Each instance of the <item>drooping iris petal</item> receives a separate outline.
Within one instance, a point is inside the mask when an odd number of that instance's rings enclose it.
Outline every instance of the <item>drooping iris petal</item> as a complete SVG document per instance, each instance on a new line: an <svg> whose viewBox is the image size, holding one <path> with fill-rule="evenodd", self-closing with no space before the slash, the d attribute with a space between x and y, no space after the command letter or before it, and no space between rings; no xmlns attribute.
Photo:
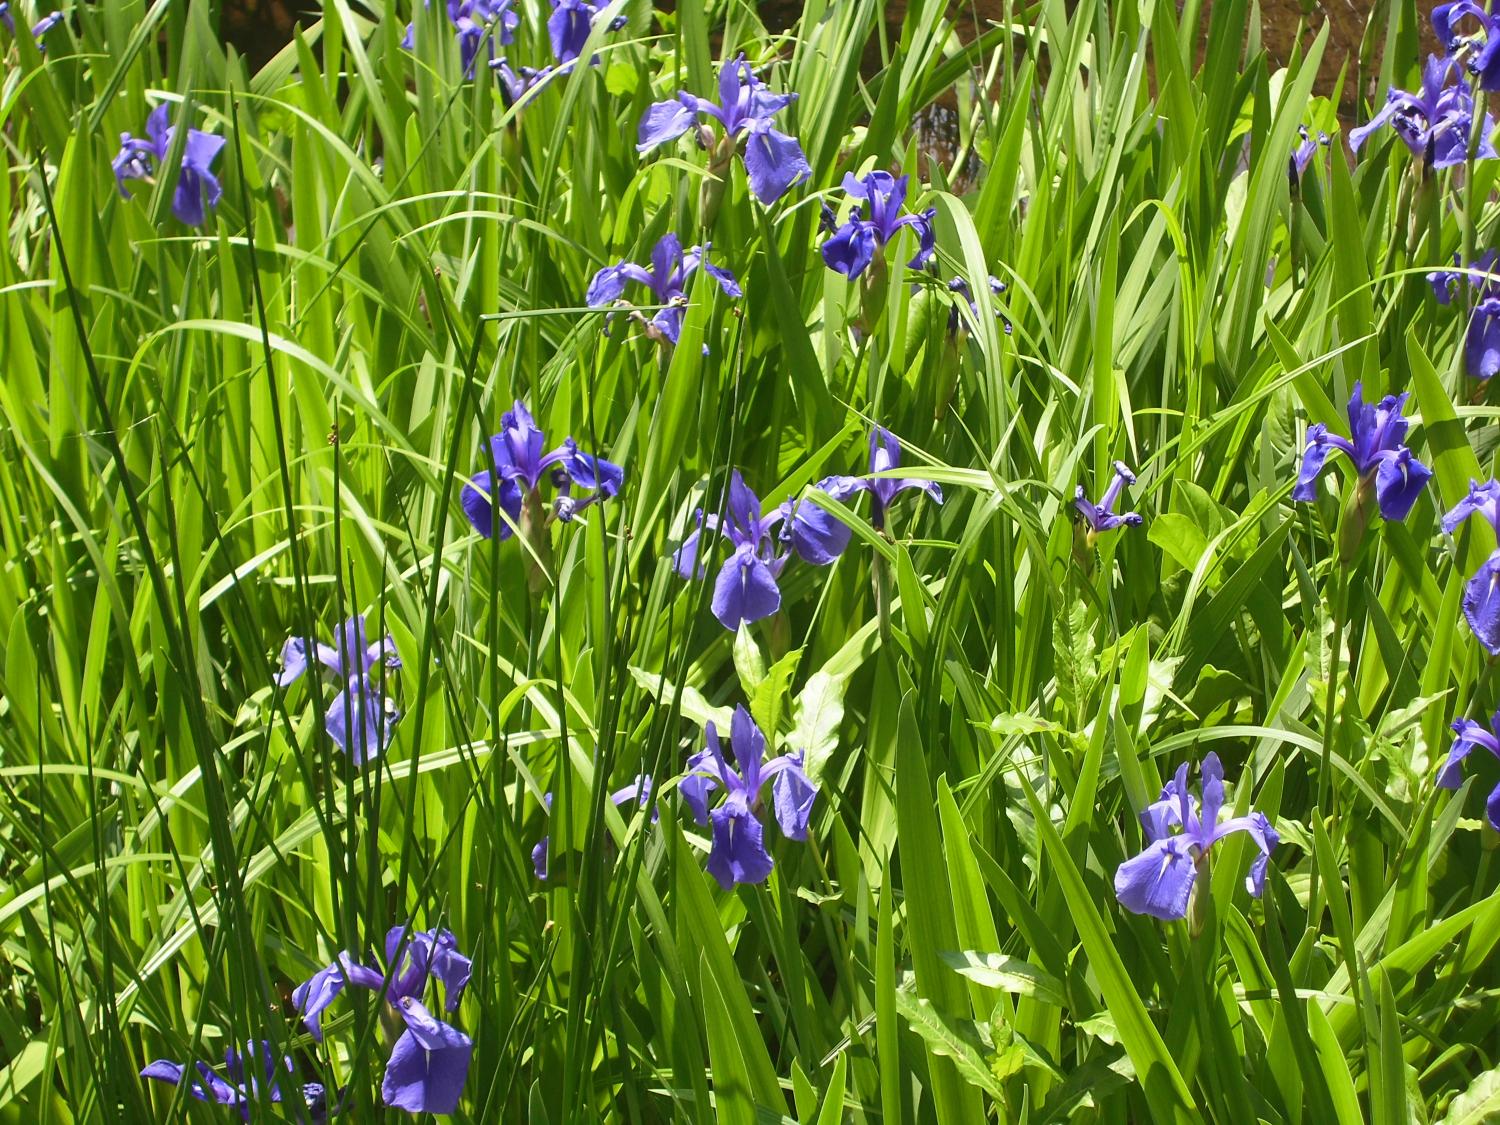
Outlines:
<svg viewBox="0 0 1500 1125"><path fill-rule="evenodd" d="M711 607L716 618L728 629L737 630L740 624L753 622L772 615L780 608L781 596L774 574L766 561L760 558L750 546L746 545L739 548L726 560L715 583Z"/></svg>
<svg viewBox="0 0 1500 1125"><path fill-rule="evenodd" d="M713 774L714 755L708 748L691 755L688 761L686 774L678 785L678 792L687 804L696 822L703 827L709 824L708 802L713 792L719 786ZM717 731L711 720L707 725L707 736L710 742L717 744Z"/></svg>
<svg viewBox="0 0 1500 1125"><path fill-rule="evenodd" d="M851 529L835 516L814 502L803 499L783 503L783 537L801 559L814 565L829 565L848 547L852 534Z"/></svg>
<svg viewBox="0 0 1500 1125"><path fill-rule="evenodd" d="M651 105L641 120L638 133L637 152L643 154L663 144L676 140L692 128L698 113L697 100L680 97Z"/></svg>
<svg viewBox="0 0 1500 1125"><path fill-rule="evenodd" d="M1322 422L1308 427L1307 444L1301 463L1296 484L1291 494L1294 501L1305 502L1316 500L1317 496L1316 482L1325 468L1328 457L1336 450L1343 450L1352 458L1354 454L1353 447L1346 439L1330 433Z"/></svg>
<svg viewBox="0 0 1500 1125"><path fill-rule="evenodd" d="M321 1013L335 1000L346 984L346 979L340 966L336 961L295 988L292 995L293 1004L302 1015L303 1020L314 1040L322 1041Z"/></svg>
<svg viewBox="0 0 1500 1125"><path fill-rule="evenodd" d="M789 188L811 175L811 168L799 143L793 138L776 130L763 122L751 126L746 142L743 157L752 193L763 204L769 205L780 199Z"/></svg>
<svg viewBox="0 0 1500 1125"><path fill-rule="evenodd" d="M1462 783L1462 763L1474 749L1485 748L1500 758L1500 742L1495 735L1473 720L1457 719L1451 725L1456 737L1436 780L1437 787L1452 790L1458 789Z"/></svg>
<svg viewBox="0 0 1500 1125"><path fill-rule="evenodd" d="M878 237L874 229L866 223L850 220L837 230L820 248L825 262L830 268L852 280L856 279L866 270L873 260L878 248Z"/></svg>
<svg viewBox="0 0 1500 1125"><path fill-rule="evenodd" d="M281 668L273 678L274 685L279 688L285 688L305 674L309 666L307 651L308 642L304 638L293 637L286 641L280 657Z"/></svg>
<svg viewBox="0 0 1500 1125"><path fill-rule="evenodd" d="M1383 518L1389 521L1402 521L1408 515L1432 474L1432 470L1414 458L1409 449L1402 447L1399 451L1382 457L1376 471L1376 498Z"/></svg>
<svg viewBox="0 0 1500 1125"><path fill-rule="evenodd" d="M706 868L726 891L740 883L756 884L764 881L775 865L764 847L762 823L749 811L742 794L733 794L723 805L711 813L713 842Z"/></svg>
<svg viewBox="0 0 1500 1125"><path fill-rule="evenodd" d="M803 756L799 751L785 757L786 765L774 773L773 798L777 820L783 834L790 840L805 841L812 807L819 790L811 781L803 768Z"/></svg>
<svg viewBox="0 0 1500 1125"><path fill-rule="evenodd" d="M1491 379L1500 369L1500 298L1488 298L1478 302L1473 311L1465 336L1465 365L1469 376L1483 380Z"/></svg>
<svg viewBox="0 0 1500 1125"><path fill-rule="evenodd" d="M366 676L359 674L350 678L345 688L333 701L325 717L325 725L329 736L339 748L350 756L358 768L382 754L388 748L399 713L387 710L385 698Z"/></svg>
<svg viewBox="0 0 1500 1125"><path fill-rule="evenodd" d="M1471 478L1468 495L1441 517L1441 527L1444 533L1452 535L1463 521L1473 515L1482 515L1500 535L1500 482L1492 479L1482 486Z"/></svg>
<svg viewBox="0 0 1500 1125"><path fill-rule="evenodd" d="M590 307L596 308L608 306L623 295L627 281L651 286L653 281L652 275L639 265L622 260L612 266L604 267L596 273L586 292L585 303Z"/></svg>
<svg viewBox="0 0 1500 1125"><path fill-rule="evenodd" d="M513 526L519 521L523 502L521 489L514 480L502 479L499 484L498 497L501 511L510 519L501 519L497 529L493 508L494 476L488 471L483 471L465 483L460 494L460 503L470 523L480 535L487 539L497 536L503 541L513 535Z"/></svg>
<svg viewBox="0 0 1500 1125"><path fill-rule="evenodd" d="M382 1096L386 1105L416 1113L451 1114L456 1110L465 1082L472 1054L472 1040L465 1034L435 1018L415 999L405 998L398 1007L407 1027L393 1047L382 1082Z"/></svg>
<svg viewBox="0 0 1500 1125"><path fill-rule="evenodd" d="M1466 586L1462 601L1464 615L1476 637L1491 654L1500 654L1500 549L1490 555Z"/></svg>
<svg viewBox="0 0 1500 1125"><path fill-rule="evenodd" d="M1129 910L1168 921L1185 918L1197 873L1197 869L1183 836L1171 836L1151 842L1139 855L1122 863L1116 872L1115 887L1117 898Z"/></svg>

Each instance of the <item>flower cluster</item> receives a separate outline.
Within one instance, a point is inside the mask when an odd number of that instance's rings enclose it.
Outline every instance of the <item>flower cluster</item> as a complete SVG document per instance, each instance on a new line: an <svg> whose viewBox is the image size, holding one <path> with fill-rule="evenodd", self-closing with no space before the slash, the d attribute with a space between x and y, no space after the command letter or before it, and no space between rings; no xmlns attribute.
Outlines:
<svg viewBox="0 0 1500 1125"><path fill-rule="evenodd" d="M1392 88L1388 91L1386 104L1366 125L1352 129L1349 134L1351 148L1357 152L1372 133L1389 125L1413 155L1428 169L1441 169L1461 164L1468 160L1471 135L1474 129L1474 97L1469 85L1461 78L1449 86L1448 78L1456 68L1453 58L1430 56L1423 68L1422 89L1414 93ZM1485 114L1477 144L1476 158L1494 158L1497 154L1490 137L1494 130L1494 122L1489 114Z"/></svg>
<svg viewBox="0 0 1500 1125"><path fill-rule="evenodd" d="M489 440L490 466L470 479L462 489L460 503L471 525L482 537L508 539L525 515L539 528L541 523L540 486L545 476L557 491L552 510L555 517L565 524L592 504L616 496L623 482L623 468L579 449L571 436L555 449L545 453L545 434L519 399L502 418L502 429ZM575 485L587 493L581 499L572 495ZM494 516L497 506L503 517L497 529Z"/></svg>
<svg viewBox="0 0 1500 1125"><path fill-rule="evenodd" d="M1344 453L1352 462L1359 481L1355 499L1361 509L1373 490L1382 517L1391 521L1404 521L1433 472L1415 457L1404 442L1409 423L1402 413L1408 394L1387 395L1374 405L1363 402L1361 383L1356 382L1347 410L1353 440L1331 433L1322 422L1309 427L1306 447L1292 496L1295 501L1309 502L1317 499L1317 481L1326 467L1328 458L1336 451Z"/></svg>
<svg viewBox="0 0 1500 1125"><path fill-rule="evenodd" d="M460 52L461 70L465 77L472 77L476 60L482 46L486 46L493 63L495 40L506 46L512 42L520 20L519 14L511 7L511 0L447 0L446 9ZM415 23L410 23L401 42L403 48L410 50L415 47Z"/></svg>
<svg viewBox="0 0 1500 1125"><path fill-rule="evenodd" d="M895 239L903 227L910 228L918 239L917 252L907 264L914 269L923 267L935 253L934 208L918 213L903 213L908 187L908 177L877 170L858 178L846 173L842 183L843 191L855 203L852 215L835 230L836 215L830 207L823 212L823 227L832 232L820 250L828 267L852 280L858 278L874 261L878 252Z"/></svg>
<svg viewBox="0 0 1500 1125"><path fill-rule="evenodd" d="M651 253L649 268L624 260L598 270L588 286L584 302L591 308L604 308L619 303L628 282L645 286L661 307L649 318L633 309L630 316L642 325L649 338L675 346L679 340L687 302L686 288L690 279L700 268L715 280L726 295L736 299L742 297L742 291L733 273L708 261L709 245L692 246L685 253L677 236L669 232L657 242Z"/></svg>
<svg viewBox="0 0 1500 1125"><path fill-rule="evenodd" d="M1188 764L1180 765L1174 778L1163 787L1160 798L1140 814L1148 844L1140 854L1120 864L1115 875L1116 898L1129 910L1166 921L1186 918L1199 873L1207 869L1213 844L1239 831L1248 834L1260 849L1246 880L1246 887L1255 898L1261 896L1270 855L1280 838L1265 815L1256 811L1218 823L1218 817L1224 802L1223 769L1216 753L1208 753L1201 765L1201 807L1188 790Z"/></svg>
<svg viewBox="0 0 1500 1125"><path fill-rule="evenodd" d="M765 761L766 738L743 706L738 706L731 721L730 748L735 763L732 767L724 757L715 723L710 721L705 728L706 746L688 759L687 771L678 788L698 824L712 827L712 842L707 869L726 891L738 884L764 882L775 865L764 844L764 830L759 814L764 788L771 784L775 817L784 836L795 841L805 841L812 806L819 790L806 775L800 750ZM716 790L723 798L710 812L709 803Z"/></svg>
<svg viewBox="0 0 1500 1125"><path fill-rule="evenodd" d="M742 158L753 195L767 206L779 200L791 186L811 176L811 168L797 139L776 130L771 121L796 98L796 94L774 94L755 75L743 53L720 69L718 102L683 91L673 99L653 104L640 122L637 149L642 155L677 139L696 126L700 146L713 153L709 171L716 175L725 170L744 139ZM697 123L701 116L717 121L723 129L723 139L717 141L708 126Z"/></svg>
<svg viewBox="0 0 1500 1125"><path fill-rule="evenodd" d="M198 1061L191 1068L169 1060L154 1060L140 1071L141 1076L177 1086L187 1077L189 1093L198 1100L234 1107L245 1122L251 1120L250 1106L264 1097L274 1104L286 1102L280 1086L280 1073L295 1074L294 1060L285 1055L278 1060L270 1042L247 1043L244 1055L232 1047L226 1050L223 1074L218 1073L206 1062ZM309 1082L301 1084L301 1101L316 1122L326 1119L327 1107L325 1087L320 1083ZM260 1068L253 1065L257 1055L261 1060ZM246 1067L247 1059L251 1064L250 1073Z"/></svg>
<svg viewBox="0 0 1500 1125"><path fill-rule="evenodd" d="M224 138L190 127L182 149L181 164L173 197L172 210L177 219L188 226L202 226L205 220L205 199L208 207L216 207L222 195L222 188L211 167L226 142ZM127 182L138 179L150 179L166 159L175 139L176 126L171 125L169 107L164 103L151 112L147 120L145 138L137 138L128 133L121 134L121 149L112 162L112 167L121 195L128 199Z"/></svg>
<svg viewBox="0 0 1500 1125"><path fill-rule="evenodd" d="M293 637L286 641L281 654L281 668L273 681L278 688L287 688L316 664L327 670L342 686L324 717L325 729L334 743L360 767L382 754L389 746L394 726L400 717L372 675L377 667L394 669L402 667L392 638L388 635L373 643L367 641L365 617L357 614L333 629L333 645L318 643L309 638Z"/></svg>
<svg viewBox="0 0 1500 1125"><path fill-rule="evenodd" d="M716 578L711 604L715 617L730 631L776 613L782 603L778 580L792 554L817 567L831 564L847 548L852 531L815 501L788 499L770 513L762 514L761 500L745 484L738 470L731 472L725 516L696 512L697 527L674 553L674 569L683 579L700 579L706 576L701 532L719 532L732 547ZM897 494L910 489L921 490L941 504L942 492L936 483L890 476L900 466L900 446L895 436L878 426L870 433L870 477L829 476L813 487L841 503L864 491L871 496L871 525L884 531L886 510Z"/></svg>
<svg viewBox="0 0 1500 1125"><path fill-rule="evenodd" d="M431 980L443 984L446 1013L455 1012L472 973L472 962L458 950L455 936L444 928L423 932L396 925L386 935L383 963L373 965L357 962L346 953L294 989L292 1000L314 1040L323 1041L322 1015L348 984L380 993L403 1027L392 1046L382 1083L382 1098L386 1105L416 1113L450 1114L456 1109L469 1066L473 1043L468 1036L432 1015L421 1001Z"/></svg>
<svg viewBox="0 0 1500 1125"><path fill-rule="evenodd" d="M1475 81L1479 90L1489 92L1500 90L1500 15L1485 10L1472 0L1459 0L1459 2L1438 5L1433 8L1431 16L1435 36L1450 58L1461 63Z"/></svg>

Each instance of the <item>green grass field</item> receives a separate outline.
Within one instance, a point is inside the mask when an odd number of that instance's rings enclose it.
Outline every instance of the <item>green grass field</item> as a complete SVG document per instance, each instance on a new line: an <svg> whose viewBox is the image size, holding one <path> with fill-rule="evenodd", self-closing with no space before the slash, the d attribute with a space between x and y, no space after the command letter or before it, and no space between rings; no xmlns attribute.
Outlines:
<svg viewBox="0 0 1500 1125"><path fill-rule="evenodd" d="M253 73L216 34L208 0L78 2L33 38L48 9L18 0L0 18L0 1121L1500 1122L1500 763L1496 498L1476 493L1479 519L1439 521L1496 471L1500 283L1482 254L1500 244L1486 11L1455 22L1435 87L1394 107L1353 153L1388 86L1419 93L1428 13L1403 0L1381 5L1344 82L1378 92L1353 122L1316 82L1323 40L1275 70L1246 29L1259 17L1244 0L1008 3L963 37L940 3L911 3L898 30L871 0L812 0L791 32L772 34L750 4L323 0L289 45ZM684 278L646 267L663 235L708 247ZM1353 429L1344 407L1359 384L1367 404L1404 393L1405 440L1387 402ZM918 118L957 120L940 157L919 146ZM873 172L910 176L903 211ZM1136 476L1095 508L1122 461ZM899 440L899 472L868 436Z"/></svg>

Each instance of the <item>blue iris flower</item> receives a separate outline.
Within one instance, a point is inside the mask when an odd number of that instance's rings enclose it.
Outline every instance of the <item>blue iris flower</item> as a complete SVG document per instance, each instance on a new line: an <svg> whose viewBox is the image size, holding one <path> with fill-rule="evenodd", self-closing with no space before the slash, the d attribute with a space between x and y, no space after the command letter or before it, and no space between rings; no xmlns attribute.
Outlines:
<svg viewBox="0 0 1500 1125"><path fill-rule="evenodd" d="M797 139L776 130L771 121L798 96L772 93L755 75L743 53L721 67L718 102L682 91L673 99L651 105L640 123L637 150L643 154L682 136L696 125L700 116L708 116L721 124L725 136L710 170L723 168L738 149L740 137L745 137L743 159L752 192L764 205L774 203L793 185L811 176L811 168ZM714 148L713 134L701 124L697 135L704 148Z"/></svg>
<svg viewBox="0 0 1500 1125"><path fill-rule="evenodd" d="M329 671L343 687L325 714L325 728L335 744L361 766L387 750L400 712L393 710L372 674L377 666L400 668L402 664L390 635L372 643L367 640L364 615L355 615L334 628L332 645L316 643L310 638L292 637L286 641L281 654L281 669L273 679L277 687L286 688L316 664Z"/></svg>
<svg viewBox="0 0 1500 1125"><path fill-rule="evenodd" d="M1307 444L1292 496L1294 501L1307 502L1317 500L1317 481L1333 451L1341 451L1353 461L1362 497L1373 489L1383 518L1394 521L1404 521L1433 472L1414 457L1404 442L1409 423L1402 413L1408 394L1386 396L1376 404L1364 404L1361 385L1357 381L1347 409L1353 441L1332 433L1320 422L1308 428Z"/></svg>
<svg viewBox="0 0 1500 1125"><path fill-rule="evenodd" d="M1500 654L1500 548L1489 556L1466 586L1462 602L1463 612L1474 634L1491 654ZM1500 483L1493 479L1482 485L1471 480L1469 494L1442 517L1441 526L1446 534L1452 535L1462 522L1472 516L1483 516L1500 537Z"/></svg>
<svg viewBox="0 0 1500 1125"><path fill-rule="evenodd" d="M683 542L673 556L675 570L683 579L701 579L706 575L701 538L703 530L719 533L729 540L731 550L716 579L711 604L713 615L729 630L768 617L781 607L778 579L792 552L777 553L777 528L795 509L789 502L762 516L760 499L745 484L738 470L732 471L727 500L727 515L723 517L696 511L697 528ZM816 505L803 505L807 510L805 528L794 535L781 537L802 560L820 566L831 562L848 542L849 530L824 510L810 511Z"/></svg>
<svg viewBox="0 0 1500 1125"><path fill-rule="evenodd" d="M472 1041L468 1036L435 1017L421 1002L431 981L443 984L446 1013L455 1012L471 976L472 962L458 950L456 937L445 928L422 932L396 925L386 935L384 961L376 966L357 962L347 953L295 989L292 998L314 1040L322 1041L321 1015L348 984L383 993L386 1001L405 1026L393 1045L382 1083L384 1104L416 1113L453 1114L464 1086L472 1052Z"/></svg>
<svg viewBox="0 0 1500 1125"><path fill-rule="evenodd" d="M579 450L571 436L555 449L544 453L545 435L519 399L503 416L501 432L491 437L489 444L490 466L464 485L459 499L470 524L484 537L506 539L512 534L512 525L520 519L526 497L539 495L541 480L548 477L558 492L552 511L559 520L566 523L592 504L615 496L623 483L622 467ZM495 499L506 518L496 524L492 510ZM571 494L575 485L587 492L581 499Z"/></svg>
<svg viewBox="0 0 1500 1125"><path fill-rule="evenodd" d="M1438 787L1449 790L1457 790L1462 784L1462 762L1475 748L1484 748L1500 759L1500 740L1494 732L1500 732L1500 712L1491 718L1489 731L1473 720L1459 719L1452 723L1455 740L1437 778ZM1500 832L1500 785L1496 785L1486 801L1486 815L1491 826Z"/></svg>
<svg viewBox="0 0 1500 1125"><path fill-rule="evenodd" d="M1095 504L1088 500L1085 488L1081 483L1075 490L1074 505L1088 527L1087 535L1091 542L1101 533L1127 526L1132 527L1141 526L1144 521L1139 513L1132 512L1116 513L1114 509L1126 486L1134 484L1137 478L1123 462L1118 460L1113 463L1113 476L1099 503Z"/></svg>
<svg viewBox="0 0 1500 1125"><path fill-rule="evenodd" d="M642 773L629 785L621 788L610 794L609 800L617 807L628 803L633 800L643 809L649 805L653 787L652 777ZM539 881L548 880L550 841L550 834L542 836L532 850L531 855L535 875ZM543 798L545 806L550 813L553 795L548 791ZM653 810L652 819L654 823L658 814Z"/></svg>
<svg viewBox="0 0 1500 1125"><path fill-rule="evenodd" d="M459 45L462 73L467 78L473 76L475 63L481 46L486 44L492 61L496 39L504 46L513 42L515 31L520 21L519 14L511 7L511 0L447 0L447 12ZM414 48L415 24L410 22L400 43L403 48L410 50Z"/></svg>
<svg viewBox="0 0 1500 1125"><path fill-rule="evenodd" d="M652 251L649 268L622 260L597 272L587 288L585 303L593 309L611 306L622 297L627 283L644 285L662 308L647 319L640 313L634 314L652 339L677 345L688 299L686 293L689 280L700 268L713 277L725 294L732 298L741 298L742 291L734 275L726 269L714 265L708 260L709 244L691 247L684 251L676 234L667 233L658 241Z"/></svg>
<svg viewBox="0 0 1500 1125"><path fill-rule="evenodd" d="M686 775L679 783L679 791L699 825L712 825L712 844L707 868L725 891L740 883L761 883L775 866L766 849L759 813L764 787L771 784L776 819L784 836L791 840L805 841L812 806L819 790L805 772L800 750L765 761L766 740L744 706L737 706L732 719L730 747L736 766L731 766L724 757L714 722L706 725L706 747L689 758ZM709 801L715 790L723 792L723 800L710 812Z"/></svg>
<svg viewBox="0 0 1500 1125"><path fill-rule="evenodd" d="M847 195L856 201L854 212L822 245L821 252L825 262L830 268L852 280L860 276L884 246L895 239L903 227L910 227L918 238L918 251L908 263L909 268L921 268L935 252L934 207L919 213L902 214L909 181L907 176L895 177L885 171L874 171L858 178L846 173L841 186Z"/></svg>
<svg viewBox="0 0 1500 1125"><path fill-rule="evenodd" d="M1261 896L1270 855L1279 842L1279 836L1263 813L1256 812L1217 823L1224 800L1223 771L1217 755L1211 751L1202 761L1202 809L1187 789L1189 765L1183 763L1156 801L1140 814L1148 844L1140 854L1120 864L1115 875L1116 898L1130 911L1166 920L1183 919L1187 914L1196 880L1214 844L1237 831L1249 834L1260 850L1246 880L1246 887L1255 898Z"/></svg>
<svg viewBox="0 0 1500 1125"><path fill-rule="evenodd" d="M208 207L215 207L222 196L222 187L211 166L226 143L225 138L190 128L183 149L180 169L173 197L172 212L186 226L202 226L205 220L205 196ZM170 124L169 107L164 103L151 112L147 120L145 138L137 138L128 133L121 134L121 149L111 163L121 195L129 199L125 184L130 180L150 178L168 154L173 142L176 127Z"/></svg>
<svg viewBox="0 0 1500 1125"><path fill-rule="evenodd" d="M1423 88L1415 93L1389 88L1385 106L1365 125L1349 130L1350 147L1357 152L1372 133L1388 124L1415 156L1432 169L1451 167L1466 162L1473 119L1474 99L1466 83L1446 84L1453 63L1450 59L1430 56L1423 69ZM1494 158L1497 154L1490 137L1494 130L1494 120L1486 113L1477 158Z"/></svg>
<svg viewBox="0 0 1500 1125"><path fill-rule="evenodd" d="M187 1078L190 1094L197 1100L235 1107L243 1120L251 1121L250 1106L265 1096L273 1103L284 1102L279 1081L279 1073L293 1074L295 1069L292 1058L283 1056L278 1062L270 1042L247 1043L244 1055L232 1047L226 1050L224 1071L222 1075L205 1062L196 1062L191 1068L169 1060L154 1060L140 1071L140 1076L175 1085L181 1084ZM313 1121L325 1121L327 1109L325 1088L320 1083L310 1082L302 1085L302 1102L311 1113ZM257 1054L263 1063L258 1069L253 1066ZM247 1074L246 1061L251 1062L251 1072Z"/></svg>

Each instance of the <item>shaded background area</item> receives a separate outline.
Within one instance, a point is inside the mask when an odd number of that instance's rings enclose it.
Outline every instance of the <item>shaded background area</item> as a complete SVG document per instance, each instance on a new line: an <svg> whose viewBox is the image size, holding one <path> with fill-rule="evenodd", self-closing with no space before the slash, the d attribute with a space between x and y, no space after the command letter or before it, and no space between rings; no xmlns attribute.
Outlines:
<svg viewBox="0 0 1500 1125"><path fill-rule="evenodd" d="M1261 37L1268 54L1277 66L1286 63L1300 37L1304 48L1326 23L1330 28L1329 44L1324 56L1319 80L1320 94L1331 91L1346 60L1356 60L1372 12L1383 27L1387 5L1379 0L1260 0ZM315 17L302 15L301 0L221 0L220 34L255 66L263 64L290 41L291 31L299 18L308 21ZM950 4L950 15L962 34L971 34L1002 18L1005 5L999 0L966 0ZM794 0L767 0L758 6L763 20L772 31L790 27L802 13L803 4ZM886 21L893 40L898 35L907 7L907 0L891 0L886 5ZM1350 84L1345 90L1343 101L1346 113L1356 109L1357 93ZM1205 29L1214 0L1204 0L1202 11ZM866 61L868 67L878 66L878 47ZM1430 0L1418 5L1424 18L1431 8ZM675 5L669 2L659 6L669 9Z"/></svg>

